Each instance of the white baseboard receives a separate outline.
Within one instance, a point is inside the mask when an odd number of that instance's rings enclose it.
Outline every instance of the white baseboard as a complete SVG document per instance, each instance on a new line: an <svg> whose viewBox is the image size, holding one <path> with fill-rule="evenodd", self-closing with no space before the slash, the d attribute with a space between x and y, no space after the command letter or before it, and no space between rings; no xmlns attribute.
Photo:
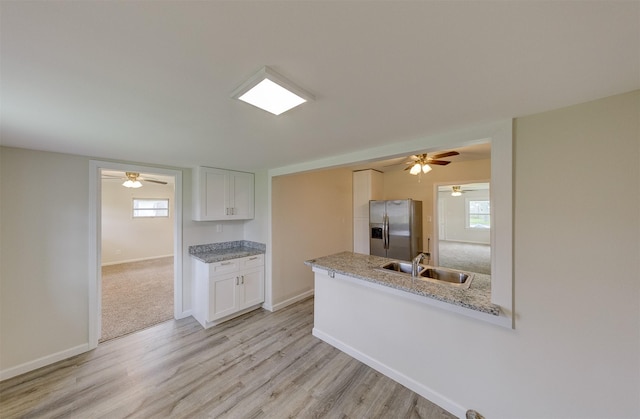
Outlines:
<svg viewBox="0 0 640 419"><path fill-rule="evenodd" d="M192 316L193 312L192 310L186 310L181 313L175 314L174 315L175 320L178 320L186 318L190 316Z"/></svg>
<svg viewBox="0 0 640 419"><path fill-rule="evenodd" d="M263 304L263 308L272 312L280 310L288 306L296 303L314 295L314 289L305 292L279 303L271 305Z"/></svg>
<svg viewBox="0 0 640 419"><path fill-rule="evenodd" d="M40 368L85 352L89 350L89 344L87 343L52 354L3 370L0 370L0 381L8 379Z"/></svg>
<svg viewBox="0 0 640 419"><path fill-rule="evenodd" d="M124 260L114 261L104 263L103 262L101 266L107 266L120 264L136 262L163 258L167 257L171 257L175 256L172 253L168 255L152 256L150 257L131 259Z"/></svg>
<svg viewBox="0 0 640 419"><path fill-rule="evenodd" d="M356 359L406 387L415 392L444 409L456 416L462 418L466 417L466 409L439 393L396 370L363 353L343 342L338 340L314 327L312 331L313 335Z"/></svg>

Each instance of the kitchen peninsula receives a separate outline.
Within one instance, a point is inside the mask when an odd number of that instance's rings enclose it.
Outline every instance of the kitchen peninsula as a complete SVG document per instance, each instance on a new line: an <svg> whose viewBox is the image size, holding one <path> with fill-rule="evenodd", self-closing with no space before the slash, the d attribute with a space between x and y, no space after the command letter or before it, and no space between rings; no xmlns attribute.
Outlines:
<svg viewBox="0 0 640 419"><path fill-rule="evenodd" d="M335 254L306 261L305 264L312 267L317 279L319 273L334 279L350 281L354 281L360 285L374 287L383 292L391 292L404 297L445 308L449 305L455 312L457 307L461 309L463 314L474 314L470 312L500 317L500 308L491 302L491 287L489 275L475 274L475 278L468 289L458 288L445 283L440 284L412 278L410 274L400 274L393 272L385 272L379 267L392 260L387 258L350 252L342 252Z"/></svg>
<svg viewBox="0 0 640 419"><path fill-rule="evenodd" d="M467 410L427 384L436 373L432 364L427 372L423 357L457 356L463 366L468 360L470 345L477 336L470 336L456 325L461 324L453 317L460 317L461 322L483 322L506 326L508 320L499 306L491 303L491 279L489 275L475 274L468 289L445 283L436 283L412 277L410 273L400 273L382 268L394 259L344 251L304 262L314 271L314 316L313 335L387 376L451 412L462 414ZM453 346L443 346L440 329L458 343Z"/></svg>

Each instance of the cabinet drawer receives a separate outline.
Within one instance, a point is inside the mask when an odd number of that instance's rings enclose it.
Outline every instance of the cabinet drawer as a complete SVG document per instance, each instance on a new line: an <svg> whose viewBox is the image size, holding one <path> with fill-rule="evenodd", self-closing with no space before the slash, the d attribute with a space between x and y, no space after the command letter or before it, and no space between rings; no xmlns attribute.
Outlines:
<svg viewBox="0 0 640 419"><path fill-rule="evenodd" d="M260 254L262 255L257 255L246 257L240 260L240 269L242 269L254 267L264 266L264 255Z"/></svg>
<svg viewBox="0 0 640 419"><path fill-rule="evenodd" d="M240 264L237 259L227 260L229 261L218 262L210 264L209 269L209 275L212 276L232 272L238 271Z"/></svg>

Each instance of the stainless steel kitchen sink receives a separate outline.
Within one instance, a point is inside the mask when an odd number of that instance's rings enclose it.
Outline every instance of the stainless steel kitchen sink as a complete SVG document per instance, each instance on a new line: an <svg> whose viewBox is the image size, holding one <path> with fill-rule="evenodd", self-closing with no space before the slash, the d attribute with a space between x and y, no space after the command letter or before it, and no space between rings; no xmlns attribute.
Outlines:
<svg viewBox="0 0 640 419"><path fill-rule="evenodd" d="M412 271L412 266L411 262L407 262L393 261L394 262L389 262L381 266L382 269L402 273L406 273L411 275ZM424 271L425 268L422 266L420 266L420 272Z"/></svg>
<svg viewBox="0 0 640 419"><path fill-rule="evenodd" d="M417 279L437 283L445 284L462 288L468 288L475 275L474 273L439 267L434 267L426 265L419 265L418 274ZM412 272L412 262L392 261L386 263L377 269L381 271L390 272L411 276Z"/></svg>
<svg viewBox="0 0 640 419"><path fill-rule="evenodd" d="M473 273L438 267L426 267L419 275L421 279L426 279L434 281L445 282L449 284L467 288L469 287L474 275Z"/></svg>

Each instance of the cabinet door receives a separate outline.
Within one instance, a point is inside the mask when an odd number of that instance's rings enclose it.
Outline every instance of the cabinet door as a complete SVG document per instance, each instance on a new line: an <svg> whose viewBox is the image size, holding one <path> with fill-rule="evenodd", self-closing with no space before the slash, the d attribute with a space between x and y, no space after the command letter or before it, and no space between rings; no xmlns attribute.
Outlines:
<svg viewBox="0 0 640 419"><path fill-rule="evenodd" d="M229 181L229 193L230 207L232 207L232 211L231 219L254 219L254 176L252 173L234 172L230 172Z"/></svg>
<svg viewBox="0 0 640 419"><path fill-rule="evenodd" d="M246 308L264 302L264 268L257 268L252 270L241 272L241 279L242 285L241 289L239 309Z"/></svg>
<svg viewBox="0 0 640 419"><path fill-rule="evenodd" d="M193 183L194 187L193 192L193 219L197 221L222 220L228 217L226 215L228 206L228 171L205 167L199 167L193 170Z"/></svg>
<svg viewBox="0 0 640 419"><path fill-rule="evenodd" d="M238 292L240 280L239 276L235 273L228 274L210 278L209 291L209 311L207 321L212 321L226 316L232 314L238 310Z"/></svg>
<svg viewBox="0 0 640 419"><path fill-rule="evenodd" d="M204 167L199 167L193 170L194 197L194 210L193 219L197 221L230 220L254 219L254 175L250 173L238 172L220 169Z"/></svg>
<svg viewBox="0 0 640 419"><path fill-rule="evenodd" d="M204 174L203 179L205 185L204 198L205 205L204 212L204 218L212 220L225 218L228 206L227 191L228 177L227 172L213 169L207 169Z"/></svg>

